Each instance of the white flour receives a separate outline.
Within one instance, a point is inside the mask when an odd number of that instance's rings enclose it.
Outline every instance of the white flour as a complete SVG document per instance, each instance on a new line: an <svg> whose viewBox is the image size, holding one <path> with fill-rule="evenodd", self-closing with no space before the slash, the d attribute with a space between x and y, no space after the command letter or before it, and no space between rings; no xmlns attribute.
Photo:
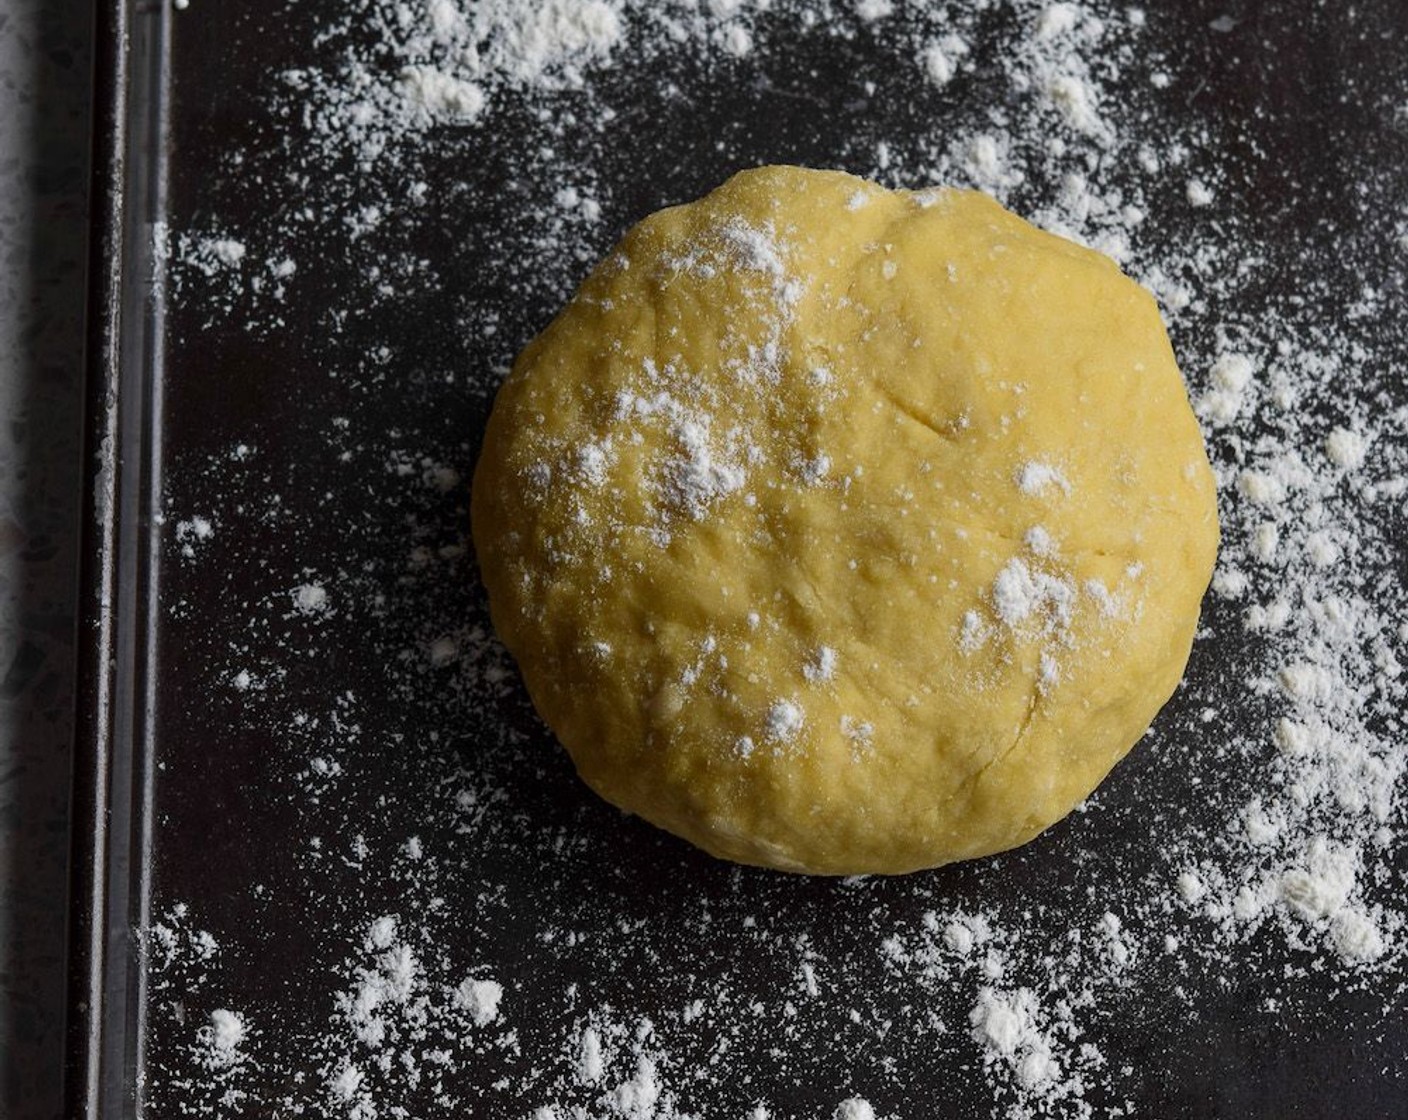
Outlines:
<svg viewBox="0 0 1408 1120"><path fill-rule="evenodd" d="M213 1068L223 1068L239 1064L244 1056L240 1049L248 1034L248 1027L242 1016L227 1009L218 1008L211 1012L209 1024L198 1032L198 1040L205 1048L205 1061Z"/></svg>
<svg viewBox="0 0 1408 1120"><path fill-rule="evenodd" d="M296 1000L308 1013L296 1028L233 984L238 938L194 895L146 930L154 1023L184 1060L152 1070L149 1095L198 1115L300 1115L327 1120L475 1115L506 1099L535 1120L684 1120L727 1091L734 1117L931 1115L906 1094L905 1066L976 1080L994 1116L1118 1116L1142 1076L1118 1057L1127 1020L1195 1013L1223 981L1258 976L1264 1003L1241 1011L1305 1031L1343 1030L1341 1005L1305 1006L1320 978L1364 1003L1354 1028L1369 1038L1403 1008L1396 978L1407 956L1401 868L1405 622L1398 546L1408 487L1408 414L1382 386L1403 358L1375 329L1402 301L1403 202L1366 171L1359 221L1326 258L1307 258L1268 292L1262 274L1285 256L1254 207L1257 177L1281 172L1230 148L1256 148L1255 123L1204 125L1179 114L1202 80L1195 57L1170 47L1169 17L1107 3L1007 0L961 6L815 0L350 1L261 96L289 117L308 197L266 226L211 212L172 238L173 292L250 337L280 336L329 259L359 279L320 322L330 346L373 310L433 299L460 253L509 286L454 302L455 329L493 357L472 370L379 343L328 382L353 386L368 413L326 418L308 454L345 467L348 494L373 485L406 554L388 571L370 545L340 565L307 552L254 432L209 466L209 484L168 519L184 571L237 562L243 524L276 538L262 592L236 598L244 627L212 654L211 703L267 704L280 759L265 776L299 819L286 883L242 885L281 922L320 921ZM863 122L831 159L894 185L974 184L1053 230L1106 251L1159 297L1216 465L1224 539L1202 642L1183 694L1136 752L1138 771L1118 796L1100 794L1045 840L1044 867L1075 868L1075 886L1004 878L1022 854L934 876L832 883L820 913L752 873L733 872L712 895L684 880L640 896L609 878L624 848L652 841L627 821L582 825L596 809L533 800L539 743L502 728L453 749L445 744L473 712L518 712L513 674L483 619L445 617L434 589L473 579L461 535L421 529L456 495L473 460L409 433L376 431L378 392L487 398L525 337L499 299L553 307L642 206L635 179L699 157L651 147L655 124L612 84L629 78L662 116L704 81L715 92L768 87L796 51L837 52L851 42L874 44L913 101ZM621 411L622 425L660 423L674 452L657 481L666 512L703 517L715 497L748 488L747 449L715 429L674 371L660 370ZM976 649L991 625L1059 627L1078 594L1119 610L1119 589L1078 587L1057 575L1060 543L1035 526L956 639ZM529 228L399 237L430 207L476 202L427 155L468 135L486 159L523 132L498 180ZM347 620L390 679L391 704L304 669L310 620L325 632ZM771 290L781 330L793 300L776 230L721 230L719 249ZM567 450L541 469L608 486L618 443ZM814 113L886 93L876 72L834 88L782 87ZM788 741L806 720L801 703L779 697L738 751ZM1078 501L1055 464L1030 462L1015 481L1022 502ZM827 1097L804 1108L767 1080L737 1081L752 1053ZM244 644L290 624L287 662L253 664ZM738 376L766 386L777 368L764 345ZM835 657L819 646L801 670L811 685L830 679ZM377 788L389 755L408 790ZM610 850L583 850L606 827L625 830ZM412 796L415 829L386 834ZM831 464L798 462L797 473L820 484ZM290 391L322 392L321 367ZM815 1058L814 1038L855 1060ZM723 132L700 151L732 152Z"/></svg>
<svg viewBox="0 0 1408 1120"><path fill-rule="evenodd" d="M792 740L801 729L805 721L804 712L798 704L790 700L778 700L769 707L766 718L766 733L768 738L783 742Z"/></svg>
<svg viewBox="0 0 1408 1120"><path fill-rule="evenodd" d="M992 606L1002 625L1015 629L1036 625L1058 633L1068 625L1075 590L1072 584L1056 576L1032 570L1021 558L1013 558L999 572L992 587Z"/></svg>
<svg viewBox="0 0 1408 1120"><path fill-rule="evenodd" d="M839 655L835 649L827 646L819 646L803 666L803 676L808 682L817 683L828 681L834 677L839 659Z"/></svg>
<svg viewBox="0 0 1408 1120"><path fill-rule="evenodd" d="M304 614L316 614L326 611L329 607L329 598L326 588L316 583L309 583L298 586L293 593L294 604L297 610Z"/></svg>
<svg viewBox="0 0 1408 1120"><path fill-rule="evenodd" d="M1041 495L1049 489L1055 487L1069 495L1070 485L1058 469L1046 463L1033 460L1023 465L1018 475L1018 486L1022 493L1031 496Z"/></svg>

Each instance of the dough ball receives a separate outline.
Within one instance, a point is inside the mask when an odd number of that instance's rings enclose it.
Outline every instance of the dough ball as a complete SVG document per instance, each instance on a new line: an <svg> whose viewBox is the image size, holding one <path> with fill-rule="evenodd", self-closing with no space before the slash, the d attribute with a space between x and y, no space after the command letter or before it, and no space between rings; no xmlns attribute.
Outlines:
<svg viewBox="0 0 1408 1120"><path fill-rule="evenodd" d="M983 195L959 190L891 191L841 173L772 166L741 173L700 201L655 213L630 231L552 324L521 354L494 406L473 488L473 533L497 631L517 660L535 706L569 751L583 779L606 799L724 858L794 871L833 874L904 872L1001 851L1026 842L1081 802L1140 736L1181 679L1218 538L1212 473L1154 300L1104 256L1029 226Z"/></svg>

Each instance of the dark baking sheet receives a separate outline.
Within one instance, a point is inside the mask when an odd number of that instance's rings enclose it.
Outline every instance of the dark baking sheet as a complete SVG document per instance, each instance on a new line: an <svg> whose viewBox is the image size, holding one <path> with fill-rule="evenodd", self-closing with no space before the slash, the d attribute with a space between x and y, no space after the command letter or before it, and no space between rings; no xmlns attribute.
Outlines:
<svg viewBox="0 0 1408 1120"><path fill-rule="evenodd" d="M936 1044L929 1007L887 968L874 946L934 908L980 910L993 896L1098 919L1104 882L1161 873L1158 827L1199 813L1205 783L1243 781L1198 716L1211 705L1233 726L1260 713L1227 711L1222 667L1242 642L1232 608L1214 600L1184 688L1156 724L1158 748L1135 751L1098 801L1017 854L900 880L845 884L721 865L592 799L534 719L508 664L473 633L489 624L466 544L466 491L434 484L444 467L470 477L494 368L548 318L588 262L563 260L546 273L523 217L540 133L529 110L503 109L493 131L442 136L424 171L437 190L386 242L444 281L373 300L337 225L310 223L291 247L301 266L295 294L253 316L221 313L216 286L153 287L153 230L241 229L259 253L258 229L304 203L308 185L276 175L292 121L270 113L269 74L305 63L328 5L197 3L189 17L138 3L108 12L95 261L90 452L101 465L92 489L78 788L71 1105L73 1116L324 1115L331 1008L370 919L414 914L428 961L503 980L519 1047L490 1047L454 1066L456 1107L446 1111L432 1086L401 1093L414 1115L526 1115L536 1104L531 1056L554 1052L588 1005L660 1020L700 997L731 1017L795 984L794 934L848 981L849 991L801 1010L785 1036L729 1026L737 1047L721 1062L708 1026L671 1042L681 1106L706 1116L740 1116L759 1099L784 1116L824 1116L855 1092L884 1116L989 1116L1012 1105L979 1071L961 1025ZM1293 1117L1408 1115L1401 1072L1408 1048L1401 1007L1314 967L1286 989L1297 958L1268 932L1252 952L1161 979L1155 971L1090 1017L1088 1032L1118 1075L1084 1094L1097 1115ZM1231 174L1253 180L1247 220L1277 231L1283 257L1263 263L1269 294L1308 256L1331 257L1366 165L1404 169L1402 126L1375 109L1399 78L1408 10L1390 0L1364 6L1352 36L1334 16L1291 3L1238 8L1170 1L1159 5L1153 44L1202 76L1178 111L1225 131ZM864 37L804 40L748 83L720 67L680 73L680 96L621 88L596 252L651 208L698 195L737 168L764 161L854 166L865 143L927 113L892 60ZM247 1011L258 1061L240 1071L241 1098L192 1054L196 1025L218 1006ZM219 953L169 960L151 948L150 930L211 933ZM425 650L447 633L460 637L460 661L433 666ZM294 594L306 582L329 590L327 610L300 612ZM213 524L209 540L176 534L175 525L197 513ZM1211 338L1175 336L1181 352L1207 354ZM1255 145L1230 123L1259 119ZM416 836L430 863L399 854Z"/></svg>

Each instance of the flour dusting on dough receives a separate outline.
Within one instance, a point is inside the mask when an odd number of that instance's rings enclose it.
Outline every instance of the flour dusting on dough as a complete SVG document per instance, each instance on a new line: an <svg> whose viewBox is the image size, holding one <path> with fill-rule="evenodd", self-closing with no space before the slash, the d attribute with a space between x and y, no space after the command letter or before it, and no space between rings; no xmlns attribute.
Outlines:
<svg viewBox="0 0 1408 1120"><path fill-rule="evenodd" d="M999 620L1013 630L1036 624L1050 630L1065 630L1070 624L1074 590L1069 581L1042 570L1035 570L1019 557L1014 557L999 572L992 586L992 605Z"/></svg>
<svg viewBox="0 0 1408 1120"><path fill-rule="evenodd" d="M1022 465L1017 476L1018 485L1022 493L1029 495L1041 495L1053 486L1066 493L1070 493L1070 486L1063 474L1055 467L1048 463L1032 459Z"/></svg>
<svg viewBox="0 0 1408 1120"><path fill-rule="evenodd" d="M804 716L802 709L795 703L789 700L778 700L772 704L768 710L766 720L766 733L770 739L785 743L794 739L803 726Z"/></svg>

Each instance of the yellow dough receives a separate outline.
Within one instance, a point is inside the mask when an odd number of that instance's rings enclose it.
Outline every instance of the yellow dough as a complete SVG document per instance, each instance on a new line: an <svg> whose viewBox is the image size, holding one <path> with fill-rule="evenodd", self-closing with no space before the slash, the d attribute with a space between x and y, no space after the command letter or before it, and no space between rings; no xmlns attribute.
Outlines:
<svg viewBox="0 0 1408 1120"><path fill-rule="evenodd" d="M1033 228L981 194L957 190L891 191L841 173L772 166L739 174L700 201L658 212L632 229L549 327L523 351L496 401L473 486L473 533L497 631L517 660L536 708L568 749L583 779L606 799L726 859L825 874L898 873L1002 851L1027 841L1081 802L1140 736L1180 681L1217 549L1214 479L1154 300L1104 256Z"/></svg>

